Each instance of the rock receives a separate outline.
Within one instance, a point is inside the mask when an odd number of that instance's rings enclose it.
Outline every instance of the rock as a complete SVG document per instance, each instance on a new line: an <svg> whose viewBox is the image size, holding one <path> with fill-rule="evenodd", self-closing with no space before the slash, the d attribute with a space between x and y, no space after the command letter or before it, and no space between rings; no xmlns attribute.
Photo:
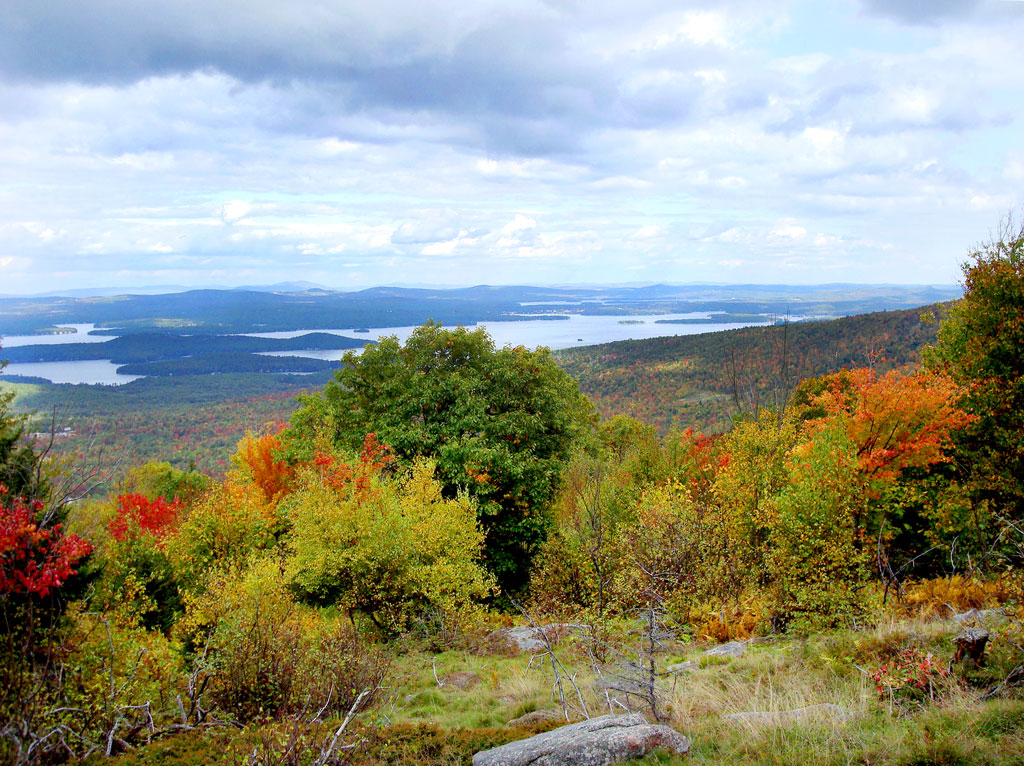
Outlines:
<svg viewBox="0 0 1024 766"><path fill-rule="evenodd" d="M540 652L545 651L544 636L552 643L568 634L574 626L567 624L553 624L539 627L521 626L500 629L492 632L488 637L489 641L502 647L522 652Z"/></svg>
<svg viewBox="0 0 1024 766"><path fill-rule="evenodd" d="M1005 622L1007 618L1006 613L1001 609L989 609L983 610L975 609L971 609L962 613L953 615L950 619L962 625L967 623L986 624L999 624Z"/></svg>
<svg viewBox="0 0 1024 766"><path fill-rule="evenodd" d="M460 690L466 690L480 683L480 678L474 673L467 671L458 671L445 676L442 680L444 688L452 688Z"/></svg>
<svg viewBox="0 0 1024 766"><path fill-rule="evenodd" d="M733 641L713 648L703 652L701 656L706 657L716 656L725 657L735 657L742 656L745 652L745 645L743 642Z"/></svg>
<svg viewBox="0 0 1024 766"><path fill-rule="evenodd" d="M734 641L717 646L703 652L699 657L735 657L742 656L745 652L745 642ZM678 674L690 672L700 668L701 664L699 660L693 661L687 661L671 665L666 668L666 671L671 674Z"/></svg>
<svg viewBox="0 0 1024 766"><path fill-rule="evenodd" d="M822 718L842 723L858 714L842 706L830 703L825 703L784 711L757 711L743 712L725 715L724 719L736 722L749 722L778 725L810 718Z"/></svg>
<svg viewBox="0 0 1024 766"><path fill-rule="evenodd" d="M564 721L565 717L562 711L553 709L544 709L530 712L516 718L508 722L506 726L513 727L528 727L559 720Z"/></svg>
<svg viewBox="0 0 1024 766"><path fill-rule="evenodd" d="M623 715L607 715L560 727L545 733L474 754L472 761L473 766L605 766L624 760L641 757L653 749L664 748L681 755L689 750L689 740L667 726L649 724L643 716L636 714Z"/></svg>
<svg viewBox="0 0 1024 766"><path fill-rule="evenodd" d="M690 672L699 668L699 663L692 661L687 661L671 665L666 668L666 672L673 674L680 674Z"/></svg>

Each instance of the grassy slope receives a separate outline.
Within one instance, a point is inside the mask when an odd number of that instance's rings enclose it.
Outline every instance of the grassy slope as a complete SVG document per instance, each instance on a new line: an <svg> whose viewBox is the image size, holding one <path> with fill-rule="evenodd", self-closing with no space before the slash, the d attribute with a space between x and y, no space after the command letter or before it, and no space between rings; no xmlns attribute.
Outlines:
<svg viewBox="0 0 1024 766"><path fill-rule="evenodd" d="M879 693L866 673L882 665L898 650L912 645L933 653L945 664L960 626L948 620L889 619L874 628L749 644L743 657L705 659L686 675L662 677L669 724L692 740L688 757L654 754L635 763L721 766L878 764L906 766L932 764L1024 764L1024 698L1013 692L988 702L979 700L981 689L1005 671L998 653L1007 640L996 637L988 670L957 672L961 681L937 688L934 701L904 702ZM354 765L441 766L469 763L472 753L560 725L557 721L510 729L507 722L533 710L559 711L546 658L493 653L493 647L479 640L462 650L433 653L408 647L398 652L394 678L377 724L363 730L368 744L354 759ZM236 764L254 740L254 733L220 732L165 742L115 760L119 766L164 763L214 763L210 756L234 752ZM595 690L593 669L581 643L571 637L556 644L556 654L576 680L592 715L607 713L607 702ZM853 715L841 721L820 710L796 720L786 719L784 711L827 703L842 706ZM704 646L674 643L658 661L661 668L684 659L698 659ZM479 681L468 688L457 688L445 679L457 672L473 673ZM753 711L782 714L762 720L729 720L728 715ZM171 748L181 755L180 759L163 757ZM575 692L566 680L566 693L575 701Z"/></svg>

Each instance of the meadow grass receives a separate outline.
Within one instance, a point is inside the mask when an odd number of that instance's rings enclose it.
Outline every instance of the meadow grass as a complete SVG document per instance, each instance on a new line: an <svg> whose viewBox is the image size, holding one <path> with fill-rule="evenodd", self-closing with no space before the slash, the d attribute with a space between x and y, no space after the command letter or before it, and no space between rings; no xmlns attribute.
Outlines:
<svg viewBox="0 0 1024 766"><path fill-rule="evenodd" d="M1007 671L999 647L1017 637L994 635L991 666L935 686L933 699L880 694L870 673L910 648L948 661L959 625L950 621L891 616L872 627L747 643L742 657L700 657L707 646L676 643L660 659L661 668L682 660L695 661L692 671L662 676L665 722L692 740L688 756L652 754L638 764L740 766L891 764L895 766L981 766L1024 765L1024 696L1018 688L990 701L981 701L982 688ZM510 728L507 722L534 710L560 710L546 657L496 651L484 641L471 641L462 648L433 653L407 644L397 656L386 700L359 729L367 742L352 764L447 766L469 763L474 752L560 725L558 718L523 728ZM172 739L117 759L118 764L240 763L239 754L254 732L221 731ZM594 667L581 639L569 637L555 645L555 652L584 694L584 701L593 716L607 713L607 699L596 689ZM733 718L729 716L753 712L762 715ZM787 712L810 707L801 716Z"/></svg>

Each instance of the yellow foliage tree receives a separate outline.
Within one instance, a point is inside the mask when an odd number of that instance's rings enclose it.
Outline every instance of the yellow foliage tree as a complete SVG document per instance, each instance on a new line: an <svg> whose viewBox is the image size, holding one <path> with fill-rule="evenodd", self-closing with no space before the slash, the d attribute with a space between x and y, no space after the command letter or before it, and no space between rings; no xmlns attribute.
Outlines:
<svg viewBox="0 0 1024 766"><path fill-rule="evenodd" d="M291 552L285 576L302 600L318 606L334 606L366 615L382 633L392 634L408 627L413 617L432 620L444 637L451 637L462 623L479 609L478 602L492 592L493 580L480 565L483 537L476 520L476 509L468 498L444 499L431 461L417 461L404 479L387 479L381 475L381 464L366 459L354 465L339 462L336 457L320 455L313 465L299 474L296 489L282 504L291 519Z"/></svg>

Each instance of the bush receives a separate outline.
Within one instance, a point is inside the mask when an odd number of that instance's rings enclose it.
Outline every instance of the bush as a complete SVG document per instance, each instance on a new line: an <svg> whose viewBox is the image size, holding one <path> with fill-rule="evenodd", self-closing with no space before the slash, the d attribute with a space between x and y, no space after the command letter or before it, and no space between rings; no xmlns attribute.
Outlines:
<svg viewBox="0 0 1024 766"><path fill-rule="evenodd" d="M390 669L387 653L367 643L337 616L330 617L295 603L283 581L281 563L270 557L256 560L246 569L229 571L210 581L207 592L189 600L189 608L182 627L195 647L205 643L214 672L208 695L214 705L240 723L317 713L325 715L346 713L364 689L375 690L361 701L360 710L372 704Z"/></svg>
<svg viewBox="0 0 1024 766"><path fill-rule="evenodd" d="M323 455L301 476L298 489L282 502L292 522L292 554L288 560L286 577L303 602L318 606L332 606L366 615L383 635L396 636L427 613L433 614L445 636L454 637L464 624L479 615L479 602L491 593L493 580L479 564L484 538L477 524L475 506L464 496L450 500L442 497L440 485L433 479L434 464L419 460L404 479L386 479L370 459L352 465L330 455Z"/></svg>

